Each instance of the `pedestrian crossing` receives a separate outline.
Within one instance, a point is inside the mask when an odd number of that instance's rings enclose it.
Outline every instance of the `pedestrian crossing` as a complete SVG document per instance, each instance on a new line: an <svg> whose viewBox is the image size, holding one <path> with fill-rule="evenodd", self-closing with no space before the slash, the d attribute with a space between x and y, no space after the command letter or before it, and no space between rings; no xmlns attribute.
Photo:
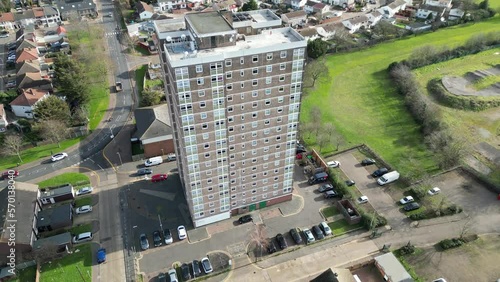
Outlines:
<svg viewBox="0 0 500 282"><path fill-rule="evenodd" d="M116 35L121 34L121 31L115 31L111 32L105 33L105 36L109 37L112 36Z"/></svg>

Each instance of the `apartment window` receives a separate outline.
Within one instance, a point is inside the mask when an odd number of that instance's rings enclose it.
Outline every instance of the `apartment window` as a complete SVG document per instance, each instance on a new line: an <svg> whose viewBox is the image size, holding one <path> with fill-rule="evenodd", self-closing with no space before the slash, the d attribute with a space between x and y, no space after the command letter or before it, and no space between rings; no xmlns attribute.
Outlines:
<svg viewBox="0 0 500 282"><path fill-rule="evenodd" d="M258 127L258 123L259 122L255 121L253 122L252 123L252 128L257 128Z"/></svg>
<svg viewBox="0 0 500 282"><path fill-rule="evenodd" d="M204 78L197 78L197 84L199 85L203 85L204 83Z"/></svg>
<svg viewBox="0 0 500 282"><path fill-rule="evenodd" d="M205 140L209 139L209 133L204 133L202 136L203 140Z"/></svg>
<svg viewBox="0 0 500 282"><path fill-rule="evenodd" d="M272 65L267 65L266 68L266 72L272 72Z"/></svg>
<svg viewBox="0 0 500 282"><path fill-rule="evenodd" d="M282 86L280 86L278 90L279 92L283 92L284 91L284 87Z"/></svg>
<svg viewBox="0 0 500 282"><path fill-rule="evenodd" d="M265 101L265 105L270 105L271 103L272 102L268 99L266 100Z"/></svg>
<svg viewBox="0 0 500 282"><path fill-rule="evenodd" d="M246 108L244 107L246 106L242 105L240 107L242 111Z"/></svg>
<svg viewBox="0 0 500 282"><path fill-rule="evenodd" d="M268 164L263 164L263 168L266 169L268 168Z"/></svg>
<svg viewBox="0 0 500 282"><path fill-rule="evenodd" d="M245 129L245 125L241 125L241 130L244 131Z"/></svg>
<svg viewBox="0 0 500 282"><path fill-rule="evenodd" d="M274 181L278 181L279 179L279 177L274 177Z"/></svg>
<svg viewBox="0 0 500 282"><path fill-rule="evenodd" d="M253 109L254 108L258 107L258 102L253 102L252 105Z"/></svg>
<svg viewBox="0 0 500 282"><path fill-rule="evenodd" d="M202 123L202 129L208 129L208 124L204 123L203 125Z"/></svg>
<svg viewBox="0 0 500 282"><path fill-rule="evenodd" d="M286 65L283 63L281 64L280 65L280 70L285 70L286 69Z"/></svg>
<svg viewBox="0 0 500 282"><path fill-rule="evenodd" d="M257 163L257 159L253 158L255 159L252 159L252 163Z"/></svg>
<svg viewBox="0 0 500 282"><path fill-rule="evenodd" d="M241 93L241 100L244 100L245 98L245 93Z"/></svg>
<svg viewBox="0 0 500 282"><path fill-rule="evenodd" d="M210 153L205 153L204 157L205 155L205 158L209 158L210 157Z"/></svg>
<svg viewBox="0 0 500 282"><path fill-rule="evenodd" d="M240 60L240 64L244 64L244 57L241 57Z"/></svg>
<svg viewBox="0 0 500 282"><path fill-rule="evenodd" d="M285 77L286 76L282 75L280 76L279 77L279 81L281 82L285 81Z"/></svg>
<svg viewBox="0 0 500 282"><path fill-rule="evenodd" d="M273 58L273 54L271 53L267 53L266 56L267 61L268 60L272 60Z"/></svg>
<svg viewBox="0 0 500 282"><path fill-rule="evenodd" d="M240 70L240 76L243 77L244 75L244 70Z"/></svg>
<svg viewBox="0 0 500 282"><path fill-rule="evenodd" d="M215 210L210 210L210 214L214 214L215 212Z"/></svg>
<svg viewBox="0 0 500 282"><path fill-rule="evenodd" d="M227 84L226 89L228 90L232 90L233 88L232 84Z"/></svg>
<svg viewBox="0 0 500 282"><path fill-rule="evenodd" d="M233 154L231 154L230 157L230 159L235 159L235 155ZM235 181L233 182L232 180L232 183L235 183Z"/></svg>
<svg viewBox="0 0 500 282"><path fill-rule="evenodd" d="M229 136L229 142L234 142L235 139L234 136Z"/></svg>
<svg viewBox="0 0 500 282"><path fill-rule="evenodd" d="M270 123L270 120L268 119L266 120L265 120L264 124L267 125L271 124Z"/></svg>
<svg viewBox="0 0 500 282"><path fill-rule="evenodd" d="M264 138L264 143L269 143L269 139L267 137L265 140Z"/></svg>
<svg viewBox="0 0 500 282"><path fill-rule="evenodd" d="M278 117L277 120L278 123L282 122L282 117Z"/></svg>
<svg viewBox="0 0 500 282"><path fill-rule="evenodd" d="M200 108L205 108L206 106L206 102L200 102Z"/></svg>
<svg viewBox="0 0 500 282"><path fill-rule="evenodd" d="M234 130L234 128L233 127L229 127L228 130L229 132L233 132Z"/></svg>
<svg viewBox="0 0 500 282"><path fill-rule="evenodd" d="M282 128L281 127L277 127L276 130L276 132L281 132Z"/></svg>
<svg viewBox="0 0 500 282"><path fill-rule="evenodd" d="M282 97L278 97L278 103L283 103L284 99L284 97L280 96Z"/></svg>
<svg viewBox="0 0 500 282"><path fill-rule="evenodd" d="M257 118L258 116L256 112L252 113L252 118Z"/></svg>
<svg viewBox="0 0 500 282"><path fill-rule="evenodd" d="M272 78L270 77L266 77L266 84L271 84L272 82Z"/></svg>
<svg viewBox="0 0 500 282"><path fill-rule="evenodd" d="M233 145L232 144L229 148L230 152L231 151L235 150L235 146Z"/></svg>
<svg viewBox="0 0 500 282"><path fill-rule="evenodd" d="M258 84L258 80L252 80L252 84L253 86L257 86Z"/></svg>
<svg viewBox="0 0 500 282"><path fill-rule="evenodd" d="M271 111L270 109L266 109L265 111L265 115L267 116L270 115Z"/></svg>
<svg viewBox="0 0 500 282"><path fill-rule="evenodd" d="M258 96L258 92L257 91L253 91L252 93L252 97L257 97Z"/></svg>
<svg viewBox="0 0 500 282"><path fill-rule="evenodd" d="M226 59L225 62L225 66L227 67L232 66L232 60L230 59Z"/></svg>
<svg viewBox="0 0 500 282"><path fill-rule="evenodd" d="M281 107L280 106L277 110L277 113L282 113L283 112L283 108Z"/></svg>
<svg viewBox="0 0 500 282"><path fill-rule="evenodd" d="M233 97L232 96L228 96L227 98L228 102L233 101Z"/></svg>
<svg viewBox="0 0 500 282"><path fill-rule="evenodd" d="M204 144L204 149L207 149L211 146L209 144Z"/></svg>
<svg viewBox="0 0 500 282"><path fill-rule="evenodd" d="M233 107L228 107L228 112L232 112L233 111Z"/></svg>
<svg viewBox="0 0 500 282"><path fill-rule="evenodd" d="M207 117L207 113L201 113L200 115L201 119L206 119Z"/></svg>
<svg viewBox="0 0 500 282"><path fill-rule="evenodd" d="M281 51L280 54L280 58L286 58L287 56L287 51Z"/></svg>
<svg viewBox="0 0 500 282"><path fill-rule="evenodd" d="M256 179L258 177L256 175L252 175L252 179Z"/></svg>
<svg viewBox="0 0 500 282"><path fill-rule="evenodd" d="M259 74L258 73L258 68L253 68L252 70L252 74L255 75Z"/></svg>
<svg viewBox="0 0 500 282"><path fill-rule="evenodd" d="M226 75L226 79L231 79L232 77L232 72L227 72Z"/></svg>
<svg viewBox="0 0 500 282"><path fill-rule="evenodd" d="M232 117L228 117L228 122L230 123L234 121L234 118Z"/></svg>
<svg viewBox="0 0 500 282"><path fill-rule="evenodd" d="M237 202L233 202L232 205L233 207L237 205Z"/></svg>
<svg viewBox="0 0 500 282"><path fill-rule="evenodd" d="M205 162L205 166L206 168L211 167L211 162L209 161L207 162Z"/></svg>
<svg viewBox="0 0 500 282"><path fill-rule="evenodd" d="M259 62L258 61L258 56L253 56L252 58L252 62L255 63Z"/></svg>
<svg viewBox="0 0 500 282"><path fill-rule="evenodd" d="M276 141L280 141L281 140L281 136L277 136L276 139Z"/></svg>
<svg viewBox="0 0 500 282"><path fill-rule="evenodd" d="M266 152L270 151L269 150L269 147L265 146L267 147L264 147L263 151Z"/></svg>
<svg viewBox="0 0 500 282"><path fill-rule="evenodd" d="M265 91L265 95L270 95L271 93L271 89L270 88L266 88Z"/></svg>
<svg viewBox="0 0 500 282"><path fill-rule="evenodd" d="M257 146L257 141L255 140L252 141L252 146Z"/></svg>
<svg viewBox="0 0 500 282"><path fill-rule="evenodd" d="M257 132L255 131L252 132L252 137L257 137Z"/></svg>
<svg viewBox="0 0 500 282"><path fill-rule="evenodd" d="M203 66L201 65L196 65L196 73L200 73L203 72Z"/></svg>
<svg viewBox="0 0 500 282"><path fill-rule="evenodd" d="M198 93L199 98L200 97L204 97L205 95L205 91L203 90L199 90Z"/></svg>
<svg viewBox="0 0 500 282"><path fill-rule="evenodd" d="M270 129L269 128L265 128L267 129L264 129L264 135L266 135L270 133Z"/></svg>
<svg viewBox="0 0 500 282"><path fill-rule="evenodd" d="M244 82L241 82L240 86L241 84L241 88L244 88L245 85Z"/></svg>
<svg viewBox="0 0 500 282"><path fill-rule="evenodd" d="M211 200L215 197L213 195L209 195L208 198L210 200Z"/></svg>

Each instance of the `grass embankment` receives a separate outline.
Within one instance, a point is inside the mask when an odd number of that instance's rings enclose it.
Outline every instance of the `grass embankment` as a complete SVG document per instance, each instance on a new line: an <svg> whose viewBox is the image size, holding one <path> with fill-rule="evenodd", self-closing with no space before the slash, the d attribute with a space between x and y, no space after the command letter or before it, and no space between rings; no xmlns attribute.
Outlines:
<svg viewBox="0 0 500 282"><path fill-rule="evenodd" d="M139 100L138 103L139 105L142 97L142 92L144 88L144 80L148 65L142 65L135 70L135 74L136 86L137 92L139 96Z"/></svg>
<svg viewBox="0 0 500 282"><path fill-rule="evenodd" d="M80 186L85 185L90 183L90 180L88 176L84 174L80 173L75 173L72 172L68 173L64 173L48 179L40 182L38 184L40 189L41 188L52 187L61 185L68 184L68 183L74 186Z"/></svg>
<svg viewBox="0 0 500 282"><path fill-rule="evenodd" d="M377 45L372 48L356 52L328 56L326 62L330 70L331 79L327 82L317 83L317 87L302 100L301 122L307 122L309 118L308 114L314 106L321 109L323 123L332 122L337 129L345 137L347 147L357 144L364 143L368 145L390 163L403 173L414 169L415 164L422 167L428 172L433 172L438 169L432 153L425 147L420 129L406 109L402 96L399 95L390 80L386 69L390 63L408 58L416 47L431 44L435 46L447 46L452 47L463 44L471 36L480 32L486 33L497 30L500 23L500 16L486 21L443 29L435 32ZM332 146L323 150L325 154L332 153L334 148ZM314 146L316 140L312 139L304 142ZM408 165L408 159L412 160L412 165Z"/></svg>
<svg viewBox="0 0 500 282"><path fill-rule="evenodd" d="M87 281L92 281L92 259L91 244L85 244L83 245L76 245L76 246L72 253L59 260L53 261L49 264L48 263L41 266L40 282L48 282L52 281L63 282L72 282L76 280Z"/></svg>

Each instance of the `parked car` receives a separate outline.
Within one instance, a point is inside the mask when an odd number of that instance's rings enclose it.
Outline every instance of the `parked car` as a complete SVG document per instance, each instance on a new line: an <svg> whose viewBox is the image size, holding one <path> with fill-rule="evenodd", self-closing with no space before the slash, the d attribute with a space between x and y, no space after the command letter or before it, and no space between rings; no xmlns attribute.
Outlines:
<svg viewBox="0 0 500 282"><path fill-rule="evenodd" d="M185 227L182 224L180 227L179 225L177 229L178 233L178 236L180 240L186 239L187 237L187 235Z"/></svg>
<svg viewBox="0 0 500 282"><path fill-rule="evenodd" d="M68 154L63 152L64 153L59 153L54 155L51 157L51 161L54 162L61 160L63 160L63 159L68 157Z"/></svg>
<svg viewBox="0 0 500 282"><path fill-rule="evenodd" d="M270 254L275 253L277 250L275 243L273 239L270 239L267 247L267 252Z"/></svg>
<svg viewBox="0 0 500 282"><path fill-rule="evenodd" d="M12 178L16 178L19 174L19 171L13 170L8 170L10 171L6 171L2 173L2 177L3 179L7 179L9 178L9 174Z"/></svg>
<svg viewBox="0 0 500 282"><path fill-rule="evenodd" d="M368 158L366 159L365 159L361 161L361 165L365 166L374 164L377 162L374 159Z"/></svg>
<svg viewBox="0 0 500 282"><path fill-rule="evenodd" d="M306 228L301 231L303 232L306 239L307 244L311 243L315 241L315 239L312 233L309 229Z"/></svg>
<svg viewBox="0 0 500 282"><path fill-rule="evenodd" d="M157 247L161 246L162 244L162 239L160 234L160 230L159 232L158 230L153 232L153 238L154 246Z"/></svg>
<svg viewBox="0 0 500 282"><path fill-rule="evenodd" d="M167 282L166 278L166 274L162 272L158 274L157 278L158 282Z"/></svg>
<svg viewBox="0 0 500 282"><path fill-rule="evenodd" d="M284 237L281 233L280 233L276 235L276 241L277 241L279 245L282 250L286 249L288 246L286 241Z"/></svg>
<svg viewBox="0 0 500 282"><path fill-rule="evenodd" d="M0 38L5 38L9 37L9 33L0 33Z"/></svg>
<svg viewBox="0 0 500 282"><path fill-rule="evenodd" d="M438 278L438 279L431 281L434 282L448 282L443 278Z"/></svg>
<svg viewBox="0 0 500 282"><path fill-rule="evenodd" d="M141 248L142 250L146 250L149 249L149 242L146 235L145 234L141 234L140 236L140 240Z"/></svg>
<svg viewBox="0 0 500 282"><path fill-rule="evenodd" d="M321 222L319 226L325 235L326 236L332 235L332 231L326 222Z"/></svg>
<svg viewBox="0 0 500 282"><path fill-rule="evenodd" d="M340 167L341 163L338 161L329 161L328 163L327 161L327 166L331 168L335 168Z"/></svg>
<svg viewBox="0 0 500 282"><path fill-rule="evenodd" d="M384 167L380 168L374 171L372 174L373 177L379 177L383 175L388 172L388 169Z"/></svg>
<svg viewBox="0 0 500 282"><path fill-rule="evenodd" d="M436 195L440 193L441 192L440 188L436 187L433 188L429 190L428 191L427 193L432 196L432 195Z"/></svg>
<svg viewBox="0 0 500 282"><path fill-rule="evenodd" d="M327 191L335 189L333 188L335 187L331 184L325 184L321 185L318 189L318 192L322 193Z"/></svg>
<svg viewBox="0 0 500 282"><path fill-rule="evenodd" d="M403 207L404 211L412 211L420 208L420 206L417 202L414 202L407 204Z"/></svg>
<svg viewBox="0 0 500 282"><path fill-rule="evenodd" d="M242 224L253 221L253 219L251 215L245 215L241 217L238 220L239 224Z"/></svg>
<svg viewBox="0 0 500 282"><path fill-rule="evenodd" d="M193 275L195 279L196 277L201 275L201 273L200 264L198 260L193 260L192 263Z"/></svg>
<svg viewBox="0 0 500 282"><path fill-rule="evenodd" d="M298 144L296 148L296 154L298 154L303 153L307 151L305 147L302 145Z"/></svg>
<svg viewBox="0 0 500 282"><path fill-rule="evenodd" d="M178 282L177 274L175 269L171 269L168 271L169 279L170 277L170 282Z"/></svg>
<svg viewBox="0 0 500 282"><path fill-rule="evenodd" d="M348 187L355 185L355 181L353 180L346 180L345 183Z"/></svg>
<svg viewBox="0 0 500 282"><path fill-rule="evenodd" d="M175 161L176 159L176 155L172 153L170 154L168 154L166 160L169 161Z"/></svg>
<svg viewBox="0 0 500 282"><path fill-rule="evenodd" d="M173 238L171 233L169 229L164 229L163 236L164 234L165 244L168 245L170 244L173 243Z"/></svg>
<svg viewBox="0 0 500 282"><path fill-rule="evenodd" d="M191 279L191 275L188 264L184 263L180 266L182 275L184 281Z"/></svg>
<svg viewBox="0 0 500 282"><path fill-rule="evenodd" d="M83 205L85 206L78 207L76 210L76 214L82 214L87 213L92 211L92 206L88 205Z"/></svg>
<svg viewBox="0 0 500 282"><path fill-rule="evenodd" d="M319 226L314 225L316 226L311 227L314 234L318 240L324 239L324 235L323 233L319 227Z"/></svg>
<svg viewBox="0 0 500 282"><path fill-rule="evenodd" d="M85 195L83 194L88 194L92 193L93 189L93 187L89 186L85 187L84 187L76 191L76 196Z"/></svg>
<svg viewBox="0 0 500 282"><path fill-rule="evenodd" d="M359 204L367 203L369 200L367 196L362 196L358 198L357 201Z"/></svg>
<svg viewBox="0 0 500 282"><path fill-rule="evenodd" d="M201 259L201 263L204 271L206 274L213 272L213 270L212 266L208 257L205 257Z"/></svg>
<svg viewBox="0 0 500 282"><path fill-rule="evenodd" d="M83 243L84 242L91 241L93 238L93 234L90 232L83 232L85 233L81 233L75 236L74 236L72 240L73 244Z"/></svg>
<svg viewBox="0 0 500 282"><path fill-rule="evenodd" d="M404 205L409 203L414 202L414 198L411 196L407 196L403 198L399 201L400 203L400 204Z"/></svg>
<svg viewBox="0 0 500 282"><path fill-rule="evenodd" d="M300 234L299 233L296 228L294 228L290 230L290 234L296 244L302 244L302 238Z"/></svg>
<svg viewBox="0 0 500 282"><path fill-rule="evenodd" d="M331 191L326 191L323 195L325 199L334 198L342 198L342 194L339 193L333 190L329 190Z"/></svg>
<svg viewBox="0 0 500 282"><path fill-rule="evenodd" d="M136 174L137 176L148 175L152 174L153 172L153 170L152 169L144 168L143 169L139 169Z"/></svg>
<svg viewBox="0 0 500 282"><path fill-rule="evenodd" d="M103 263L106 261L106 249L102 248L98 249L96 256L97 256L97 260L98 264Z"/></svg>
<svg viewBox="0 0 500 282"><path fill-rule="evenodd" d="M157 175L153 175L151 179L152 182L158 182L166 180L168 176L167 174L155 174Z"/></svg>
<svg viewBox="0 0 500 282"><path fill-rule="evenodd" d="M16 86L16 81L10 81L6 83L6 88L15 88Z"/></svg>

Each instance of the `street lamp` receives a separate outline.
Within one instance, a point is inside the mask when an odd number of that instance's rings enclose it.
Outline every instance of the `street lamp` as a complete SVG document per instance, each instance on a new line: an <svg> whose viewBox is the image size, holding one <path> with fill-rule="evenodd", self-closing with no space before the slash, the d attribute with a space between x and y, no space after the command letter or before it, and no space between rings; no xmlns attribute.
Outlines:
<svg viewBox="0 0 500 282"><path fill-rule="evenodd" d="M162 147L161 149L162 153L162 157L164 155L164 151Z"/></svg>
<svg viewBox="0 0 500 282"><path fill-rule="evenodd" d="M109 128L110 130L110 138L113 139L114 137L114 135L111 127Z"/></svg>
<svg viewBox="0 0 500 282"><path fill-rule="evenodd" d="M119 155L120 162L120 166L122 166L123 165L121 157L120 152L117 152L118 157Z"/></svg>
<svg viewBox="0 0 500 282"><path fill-rule="evenodd" d="M135 229L139 226L135 225L131 228L133 228L133 238L132 249L135 254L136 237L136 233L135 235L136 232Z"/></svg>

